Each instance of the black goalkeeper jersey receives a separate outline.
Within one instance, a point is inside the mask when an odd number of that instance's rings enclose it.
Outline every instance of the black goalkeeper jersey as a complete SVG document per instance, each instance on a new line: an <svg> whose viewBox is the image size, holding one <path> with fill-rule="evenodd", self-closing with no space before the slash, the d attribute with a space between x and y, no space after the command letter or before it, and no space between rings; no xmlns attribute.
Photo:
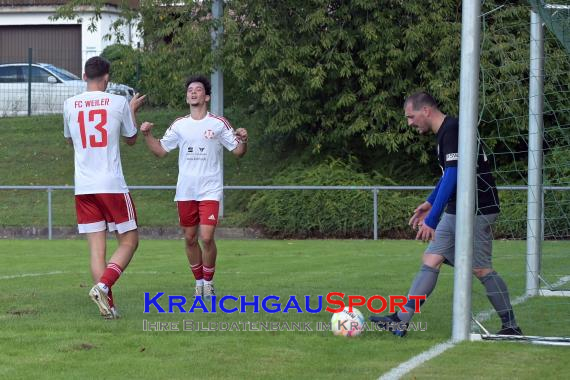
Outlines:
<svg viewBox="0 0 570 380"><path fill-rule="evenodd" d="M485 214L494 214L500 212L499 199L494 178L493 178L487 158L481 147L479 149L477 164L477 190L476 209L478 215ZM459 123L457 118L446 116L443 123L439 129L437 135L437 151L438 161L442 171L449 167L457 167L458 157L458 135ZM456 214L456 190L452 192L447 205L446 212L450 214Z"/></svg>

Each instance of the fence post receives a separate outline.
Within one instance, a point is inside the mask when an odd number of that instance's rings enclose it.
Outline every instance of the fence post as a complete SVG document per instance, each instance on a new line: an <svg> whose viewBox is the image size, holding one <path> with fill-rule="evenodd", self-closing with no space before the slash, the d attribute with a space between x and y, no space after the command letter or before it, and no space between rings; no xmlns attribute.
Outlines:
<svg viewBox="0 0 570 380"><path fill-rule="evenodd" d="M223 35L223 11L224 1L222 0L214 0L212 3L212 17L215 22L211 31L211 50L214 55L215 64L211 76L211 97L210 106L211 112L221 117L224 111L224 99L223 72L219 63L220 57L220 52ZM225 200L224 194L222 191L222 196L219 205L219 218L224 218ZM221 173L222 183L224 180L224 174L223 163L224 158L222 153L221 157Z"/></svg>
<svg viewBox="0 0 570 380"><path fill-rule="evenodd" d="M31 106L32 76L32 62L33 64L32 57L32 48L28 48L28 85L27 98L28 112L28 116L31 116Z"/></svg>
<svg viewBox="0 0 570 380"><path fill-rule="evenodd" d="M48 194L48 239L52 241L52 188L50 187L49 186L47 190Z"/></svg>
<svg viewBox="0 0 570 380"><path fill-rule="evenodd" d="M373 218L374 230L374 240L378 240L378 189L373 189L373 204L374 214Z"/></svg>

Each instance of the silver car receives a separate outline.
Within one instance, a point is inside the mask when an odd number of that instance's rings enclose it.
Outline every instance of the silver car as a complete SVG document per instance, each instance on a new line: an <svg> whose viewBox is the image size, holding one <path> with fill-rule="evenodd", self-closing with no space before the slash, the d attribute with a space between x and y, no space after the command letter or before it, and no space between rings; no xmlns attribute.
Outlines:
<svg viewBox="0 0 570 380"><path fill-rule="evenodd" d="M86 83L74 74L64 69L49 64L40 63L31 65L31 115L62 113L64 100L86 90ZM28 89L29 67L28 63L16 63L12 64L0 64L0 116L28 115ZM135 90L127 85L112 83L108 84L107 92L125 96L130 101L134 94Z"/></svg>

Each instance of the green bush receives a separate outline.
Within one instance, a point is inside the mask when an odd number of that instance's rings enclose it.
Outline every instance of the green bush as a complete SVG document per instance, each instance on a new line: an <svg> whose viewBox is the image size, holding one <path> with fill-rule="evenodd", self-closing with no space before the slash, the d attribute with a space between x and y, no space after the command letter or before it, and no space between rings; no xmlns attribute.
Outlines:
<svg viewBox="0 0 570 380"><path fill-rule="evenodd" d="M525 239L527 235L527 191L501 192L501 214L496 225L494 230L495 238L514 239ZM546 191L544 199L544 239L567 239L570 234L570 221L567 216L570 215L570 194L565 191Z"/></svg>
<svg viewBox="0 0 570 380"><path fill-rule="evenodd" d="M527 191L500 191L501 215L495 228L495 238L525 239L527 234ZM544 197L544 239L567 239L570 235L570 198L570 193L566 191L558 191L546 190ZM567 186L570 182L570 167L565 163L570 162L570 153L561 145L545 152L543 178L545 186ZM551 137L561 142L569 140L565 130L560 129L549 132ZM521 171L513 165L512 172L521 175Z"/></svg>
<svg viewBox="0 0 570 380"><path fill-rule="evenodd" d="M422 202L426 199L427 193L422 193L406 191L391 191L387 192L380 192L378 201L379 223L379 236L387 238L415 238L416 232L412 230L408 223L414 209Z"/></svg>
<svg viewBox="0 0 570 380"><path fill-rule="evenodd" d="M527 212L526 199L527 195L525 191L501 191L499 194L501 205L501 213L494 227L494 238L517 239L522 239L526 237L527 218Z"/></svg>
<svg viewBox="0 0 570 380"><path fill-rule="evenodd" d="M297 238L318 237L351 238L370 238L373 234L373 196L371 190L270 190L254 194L249 201L246 220L249 225L262 229L267 235L275 237L293 237ZM297 167L287 169L276 176L273 185L315 185L332 186L336 185L359 186L371 186L379 180L359 171L353 161L346 163L339 160L330 158L325 162L310 168ZM407 236L409 229L407 222L410 212L417 204L419 198L391 192L379 194L379 223L382 236Z"/></svg>

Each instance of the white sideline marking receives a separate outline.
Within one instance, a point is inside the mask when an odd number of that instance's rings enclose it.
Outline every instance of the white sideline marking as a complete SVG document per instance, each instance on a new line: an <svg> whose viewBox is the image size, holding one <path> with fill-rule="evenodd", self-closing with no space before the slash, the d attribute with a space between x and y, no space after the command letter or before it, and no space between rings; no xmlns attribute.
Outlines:
<svg viewBox="0 0 570 380"><path fill-rule="evenodd" d="M4 280L11 279L27 277L46 276L53 275L62 274L65 272L59 271L52 271L54 272L38 273L27 273L16 275L12 275L0 276L0 280Z"/></svg>
<svg viewBox="0 0 570 380"><path fill-rule="evenodd" d="M427 361L430 360L444 352L450 348L454 347L456 345L450 340L443 343L438 344L434 346L428 350L423 352L400 364L399 366L392 369L388 372L381 376L378 380L393 380L400 379L404 375L416 368L420 366Z"/></svg>

